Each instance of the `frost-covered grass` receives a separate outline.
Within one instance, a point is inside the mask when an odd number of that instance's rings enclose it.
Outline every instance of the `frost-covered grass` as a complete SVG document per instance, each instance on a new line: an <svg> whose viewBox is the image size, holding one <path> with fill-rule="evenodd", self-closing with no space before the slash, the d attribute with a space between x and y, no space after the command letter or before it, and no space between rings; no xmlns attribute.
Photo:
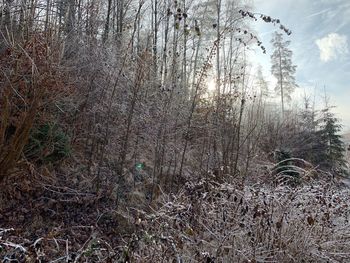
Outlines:
<svg viewBox="0 0 350 263"><path fill-rule="evenodd" d="M237 187L238 183L219 183L209 180L202 180L196 183L188 183L176 194L163 194L157 204L153 203L151 208L142 210L142 206L124 207L119 210L110 209L103 213L89 215L83 211L85 225L69 222L66 227L55 227L47 230L48 232L39 236L31 236L33 230L21 231L0 228L0 256L2 260L16 259L20 262L33 262L37 260L53 262L226 262L350 262L350 208L350 189L328 182L313 182L293 188L287 185L274 187L265 183Z"/></svg>
<svg viewBox="0 0 350 263"><path fill-rule="evenodd" d="M350 262L350 232L349 217L350 189L340 189L327 183L315 185L301 186L297 188L292 188L285 186L275 188L246 186L243 190L239 190L233 185L202 181L196 184L188 184L184 190L176 196L168 195L163 199L162 206L151 215L141 216L140 229L126 248L129 257L138 262Z"/></svg>

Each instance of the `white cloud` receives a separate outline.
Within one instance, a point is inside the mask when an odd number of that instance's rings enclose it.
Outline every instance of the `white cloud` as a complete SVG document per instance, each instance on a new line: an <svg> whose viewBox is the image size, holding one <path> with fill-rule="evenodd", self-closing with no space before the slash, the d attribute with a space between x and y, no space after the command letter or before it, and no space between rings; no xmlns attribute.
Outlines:
<svg viewBox="0 0 350 263"><path fill-rule="evenodd" d="M320 51L320 59L325 62L336 59L340 56L345 55L349 53L347 38L345 35L341 35L336 33L331 33L324 37L325 38L318 39L315 41Z"/></svg>

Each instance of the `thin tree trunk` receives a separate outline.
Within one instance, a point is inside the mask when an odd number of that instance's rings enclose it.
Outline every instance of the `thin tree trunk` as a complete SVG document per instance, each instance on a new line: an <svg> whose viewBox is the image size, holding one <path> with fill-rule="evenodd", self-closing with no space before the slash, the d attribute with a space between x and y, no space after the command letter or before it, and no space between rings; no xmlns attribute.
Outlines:
<svg viewBox="0 0 350 263"><path fill-rule="evenodd" d="M108 0L107 15L105 23L105 25L103 37L103 42L104 44L107 40L109 35L110 21L110 17L112 5L112 0Z"/></svg>
<svg viewBox="0 0 350 263"><path fill-rule="evenodd" d="M279 63L280 79L280 83L281 99L282 113L282 117L284 120L284 95L283 84L283 80L282 63L282 56L280 48L279 50Z"/></svg>

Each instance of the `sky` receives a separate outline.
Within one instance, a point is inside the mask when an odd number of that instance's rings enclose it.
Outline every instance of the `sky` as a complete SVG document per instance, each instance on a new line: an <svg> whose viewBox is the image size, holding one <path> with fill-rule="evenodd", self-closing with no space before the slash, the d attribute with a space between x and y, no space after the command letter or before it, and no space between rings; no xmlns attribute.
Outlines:
<svg viewBox="0 0 350 263"><path fill-rule="evenodd" d="M326 89L331 105L336 106L333 111L343 124L344 132L350 131L350 0L254 0L255 12L269 15L274 18L279 18L282 24L293 31L291 36L285 35L285 39L291 41L290 49L293 51L293 61L297 66L296 80L299 87L293 96L300 98L302 94L308 94L316 98L316 103L320 108L325 94L324 90ZM258 62L263 68L264 75L272 86L275 81L270 73L270 56L273 51L270 42L273 32L277 29L272 24L268 24L261 22L254 22L254 27L267 50L267 54L263 54L257 49L254 55Z"/></svg>

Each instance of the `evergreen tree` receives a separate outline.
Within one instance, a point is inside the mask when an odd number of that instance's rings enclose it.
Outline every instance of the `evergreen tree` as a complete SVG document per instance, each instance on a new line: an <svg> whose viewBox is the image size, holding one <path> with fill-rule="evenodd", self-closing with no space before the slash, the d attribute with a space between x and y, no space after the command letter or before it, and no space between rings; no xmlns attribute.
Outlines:
<svg viewBox="0 0 350 263"><path fill-rule="evenodd" d="M271 60L272 64L271 71L272 75L277 79L277 84L275 88L276 93L281 96L282 115L284 113L285 105L285 101L291 101L291 95L297 85L295 79L296 65L293 65L292 60L292 51L287 47L290 45L290 41L284 41L282 33L275 32L274 36L271 42L274 48L274 52L271 56Z"/></svg>
<svg viewBox="0 0 350 263"><path fill-rule="evenodd" d="M346 168L345 151L345 145L341 138L341 135L338 133L343 129L339 121L331 111L332 107L326 106L322 111L322 115L320 121L320 128L317 132L318 144L318 162L321 168L325 169L333 173L343 174L347 174Z"/></svg>
<svg viewBox="0 0 350 263"><path fill-rule="evenodd" d="M304 107L301 111L298 117L298 131L292 143L293 152L294 156L296 156L314 164L318 161L316 159L318 155L318 138L317 133L318 121L316 117L316 113L313 106L310 103L310 99L305 96L304 99Z"/></svg>

